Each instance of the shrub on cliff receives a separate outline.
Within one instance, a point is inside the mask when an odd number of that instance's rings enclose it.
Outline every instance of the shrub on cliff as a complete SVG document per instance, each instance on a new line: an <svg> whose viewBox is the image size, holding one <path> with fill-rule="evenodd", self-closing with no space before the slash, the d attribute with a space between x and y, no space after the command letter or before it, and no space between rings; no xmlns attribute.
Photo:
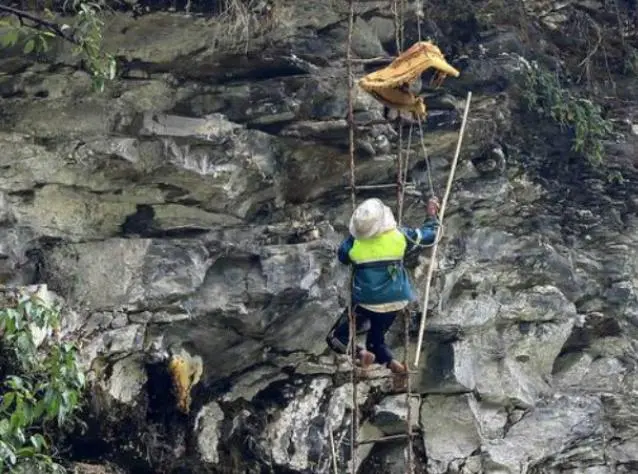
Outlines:
<svg viewBox="0 0 638 474"><path fill-rule="evenodd" d="M59 339L60 315L58 308L48 305L36 295L19 293L11 304L0 310L0 370L4 380L0 388L0 472L26 473L64 473L65 469L54 460L56 453L56 442L63 430L70 427L77 421L75 414L79 406L85 383L84 375L79 366L76 347L72 344Z"/></svg>
<svg viewBox="0 0 638 474"><path fill-rule="evenodd" d="M573 95L569 90L563 87L558 77L554 74L533 63L525 76L523 98L528 108L553 121L563 127L567 127L573 131L572 150L583 155L589 162L595 165L601 164L604 159L604 150L603 141L611 136L613 130L611 122L603 117L601 107L593 101Z"/></svg>
<svg viewBox="0 0 638 474"><path fill-rule="evenodd" d="M104 23L101 17L102 6L97 2L74 0L64 1L64 13L72 15L72 26L64 22L46 7L42 7L40 14L35 14L9 6L0 6L0 24L0 45L4 47L11 47L21 44L25 54L36 52L46 52L49 47L49 39L57 37L62 38L74 45L73 53L82 56L85 62L85 67L92 77L94 86L97 90L103 90L105 82L114 78L116 71L116 59L102 49Z"/></svg>

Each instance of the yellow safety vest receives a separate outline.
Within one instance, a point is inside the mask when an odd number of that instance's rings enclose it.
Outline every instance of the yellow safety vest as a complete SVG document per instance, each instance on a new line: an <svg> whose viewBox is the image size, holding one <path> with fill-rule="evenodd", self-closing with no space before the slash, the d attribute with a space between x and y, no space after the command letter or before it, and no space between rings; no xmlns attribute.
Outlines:
<svg viewBox="0 0 638 474"><path fill-rule="evenodd" d="M359 264L373 262L402 260L407 246L406 238L397 228L368 239L355 239L352 247L348 254L351 260L355 264Z"/></svg>

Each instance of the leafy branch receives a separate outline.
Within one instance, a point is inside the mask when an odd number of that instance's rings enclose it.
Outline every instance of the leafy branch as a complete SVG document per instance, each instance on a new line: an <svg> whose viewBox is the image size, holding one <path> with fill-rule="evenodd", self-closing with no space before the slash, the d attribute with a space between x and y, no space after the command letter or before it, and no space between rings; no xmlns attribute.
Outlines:
<svg viewBox="0 0 638 474"><path fill-rule="evenodd" d="M592 165L600 165L604 159L604 140L610 137L613 133L613 128L611 122L604 118L601 107L590 100L575 96L562 86L559 78L554 74L540 68L535 63L524 76L523 99L529 109L537 112L542 116L549 118L562 127L566 127L573 132L572 150L583 155Z"/></svg>
<svg viewBox="0 0 638 474"><path fill-rule="evenodd" d="M19 20L21 26L36 29L47 29L53 36L58 36L72 43L78 44L77 40L75 39L69 26L65 24L61 25L38 17L26 12L7 6L0 5L0 12L4 12L14 16Z"/></svg>
<svg viewBox="0 0 638 474"><path fill-rule="evenodd" d="M22 294L15 306L2 309L0 313L0 329L3 357L10 359L14 373L6 377L0 389L0 472L25 473L31 472L64 473L65 469L51 458L53 443L46 432L62 429L77 421L74 415L80 404L80 400L85 384L85 377L79 366L75 345L58 341L55 337L59 330L60 318L58 309L47 305L37 297Z"/></svg>
<svg viewBox="0 0 638 474"><path fill-rule="evenodd" d="M16 20L12 22L7 19L0 19L0 28L6 28L5 32L0 34L0 46L11 47L17 44L21 36L26 36L24 43L24 53L45 52L49 49L48 39L58 37L74 45L73 51L74 55L82 55L85 59L87 68L93 79L93 84L96 90L103 91L106 81L114 79L116 74L116 60L112 55L104 51L102 46L104 22L101 17L101 7L98 3L74 0L73 7L75 14L76 23L75 27L55 21L55 15L49 10L45 8L44 13L48 18L44 18L12 7L0 5L0 13L4 13Z"/></svg>

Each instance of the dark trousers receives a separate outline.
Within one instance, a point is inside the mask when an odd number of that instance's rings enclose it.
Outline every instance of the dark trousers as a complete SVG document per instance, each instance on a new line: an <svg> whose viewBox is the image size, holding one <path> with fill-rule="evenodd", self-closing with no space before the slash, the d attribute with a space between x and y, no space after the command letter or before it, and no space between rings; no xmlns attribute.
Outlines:
<svg viewBox="0 0 638 474"><path fill-rule="evenodd" d="M393 359L393 355L385 343L385 335L395 320L398 312L380 313L374 312L358 306L353 307L355 318L357 335L367 332L366 345L366 349L375 355L375 362L381 364L387 364ZM350 336L349 333L349 324L348 309L346 308L330 331L326 339L328 346L333 350L341 354L346 354ZM357 355L362 349L359 345L357 348Z"/></svg>

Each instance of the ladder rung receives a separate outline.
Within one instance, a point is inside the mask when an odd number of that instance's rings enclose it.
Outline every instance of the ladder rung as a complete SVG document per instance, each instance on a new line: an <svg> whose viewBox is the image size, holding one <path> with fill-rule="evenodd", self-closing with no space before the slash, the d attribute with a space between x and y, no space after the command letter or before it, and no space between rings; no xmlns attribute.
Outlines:
<svg viewBox="0 0 638 474"><path fill-rule="evenodd" d="M363 122L353 122L353 125L358 126L379 125L386 124L390 125L390 121L385 119L374 119L376 120L372 120Z"/></svg>
<svg viewBox="0 0 638 474"><path fill-rule="evenodd" d="M407 373L401 374L396 374L390 373L392 374L387 374L376 376L370 377L370 379L379 379L386 378L399 377ZM414 375L419 373L420 372L414 371L409 371L408 370L407 375Z"/></svg>
<svg viewBox="0 0 638 474"><path fill-rule="evenodd" d="M394 57L384 56L378 56L380 57L368 58L355 58L351 59L352 64L353 63L365 64L376 63L391 62L395 59Z"/></svg>
<svg viewBox="0 0 638 474"><path fill-rule="evenodd" d="M355 185L354 188L357 189L363 189L361 190L370 189L374 189L389 188L396 187L399 185L396 183L391 183L387 184L383 184L361 185ZM403 185L406 188L413 188L416 186L413 184L407 184ZM351 186L347 186L343 189L350 189L353 187Z"/></svg>
<svg viewBox="0 0 638 474"><path fill-rule="evenodd" d="M389 435L382 437L370 439L369 440L357 441L356 445L372 444L378 442L384 442L407 438L409 437L418 435L416 428L412 433L408 434L409 433L404 433L392 435Z"/></svg>
<svg viewBox="0 0 638 474"><path fill-rule="evenodd" d="M395 119L376 119L372 120L360 122L353 121L353 125L356 126L381 125L388 125L392 126L398 121ZM417 123L411 120L406 120L404 116L403 125L406 126L412 123ZM346 124L349 124L348 120L346 118Z"/></svg>
<svg viewBox="0 0 638 474"><path fill-rule="evenodd" d="M366 377L367 376L361 376L365 379L371 380L378 379L394 377L398 377L402 375L408 374L409 375L414 375L420 373L419 371L409 370L408 371L401 374L396 374L392 373L388 374L378 375ZM341 372L348 372L348 373L353 371L361 371L361 369L357 367L358 368L344 370Z"/></svg>

